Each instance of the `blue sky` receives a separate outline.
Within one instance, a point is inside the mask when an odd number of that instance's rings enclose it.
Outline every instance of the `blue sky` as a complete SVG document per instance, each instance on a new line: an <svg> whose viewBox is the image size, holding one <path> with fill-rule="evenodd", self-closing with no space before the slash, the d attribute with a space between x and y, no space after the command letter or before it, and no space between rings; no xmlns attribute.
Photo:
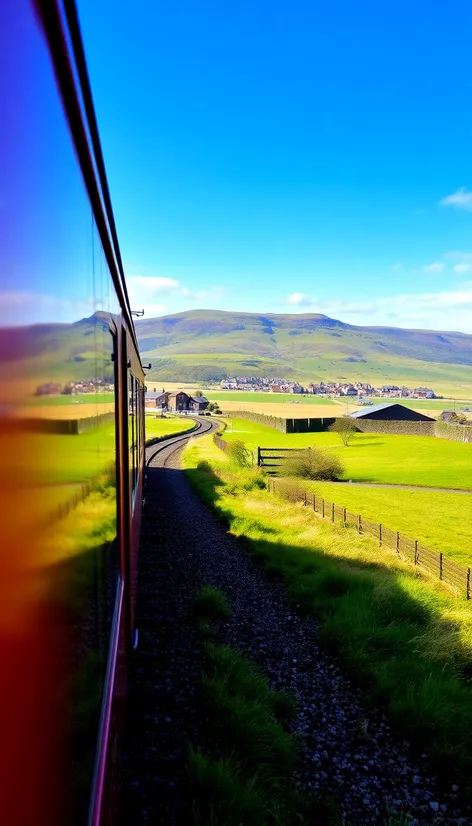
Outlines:
<svg viewBox="0 0 472 826"><path fill-rule="evenodd" d="M323 312L353 323L472 330L472 73L470 59L471 4L465 0L380 3L253 0L157 3L153 0L119 4L106 0L79 0L79 10L118 228L133 304L154 315L200 307L265 312Z"/></svg>

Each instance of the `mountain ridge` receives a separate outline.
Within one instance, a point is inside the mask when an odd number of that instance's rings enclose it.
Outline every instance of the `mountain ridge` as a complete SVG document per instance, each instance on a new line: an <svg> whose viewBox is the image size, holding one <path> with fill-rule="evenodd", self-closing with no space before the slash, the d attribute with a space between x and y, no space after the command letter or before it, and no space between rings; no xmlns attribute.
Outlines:
<svg viewBox="0 0 472 826"><path fill-rule="evenodd" d="M144 358L154 363L149 378L172 380L217 380L229 374L282 376L307 381L323 380L327 378L354 380L383 380L387 383L423 383L427 380L441 382L472 383L464 370L472 365L472 335L460 332L412 329L398 327L353 325L321 314L290 314L233 312L218 310L193 310L136 321L138 341Z"/></svg>

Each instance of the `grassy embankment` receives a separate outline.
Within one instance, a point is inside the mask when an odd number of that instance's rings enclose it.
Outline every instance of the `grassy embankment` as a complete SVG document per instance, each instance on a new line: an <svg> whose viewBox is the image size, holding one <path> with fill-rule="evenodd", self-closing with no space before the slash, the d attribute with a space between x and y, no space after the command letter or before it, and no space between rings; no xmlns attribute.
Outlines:
<svg viewBox="0 0 472 826"><path fill-rule="evenodd" d="M472 615L468 604L449 595L440 584L383 548L368 536L358 536L354 530L325 523L304 507L288 503L260 488L260 474L255 470L238 470L214 444L210 437L204 437L184 452L184 465L190 480L202 497L227 523L232 533L243 538L255 561L265 569L268 575L285 580L289 597L296 608L321 619L321 640L339 655L345 665L363 686L367 701L387 708L396 726L423 751L427 751L439 764L442 776L461 774L466 778L472 764L472 687L470 683L470 661L472 649Z"/></svg>
<svg viewBox="0 0 472 826"><path fill-rule="evenodd" d="M295 737L286 730L287 723L296 713L296 700L292 695L271 689L261 671L245 656L233 648L215 642L219 630L218 621L229 619L231 607L225 593L206 585L197 592L194 602L194 610L203 644L203 667L200 695L207 718L203 747L190 747L188 762L195 822L199 826L293 826L301 822L335 823L331 801L324 803L313 797L302 796L294 790L293 776L298 757L298 745Z"/></svg>

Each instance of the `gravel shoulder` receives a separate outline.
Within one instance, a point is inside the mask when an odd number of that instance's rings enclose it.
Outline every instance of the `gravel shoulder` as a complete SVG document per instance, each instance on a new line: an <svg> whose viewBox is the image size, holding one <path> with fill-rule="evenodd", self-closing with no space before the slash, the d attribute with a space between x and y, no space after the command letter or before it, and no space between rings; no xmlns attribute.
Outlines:
<svg viewBox="0 0 472 826"><path fill-rule="evenodd" d="M140 557L137 614L140 644L132 662L127 750L125 760L123 824L190 824L192 820L185 761L189 741L198 746L204 741L204 725L196 698L201 669L201 655L191 608L196 589L208 583L227 592L232 608L230 620L220 624L220 641L239 648L261 667L272 686L290 691L298 698L298 713L292 727L300 739L302 759L297 779L299 785L336 798L342 824L396 824L394 817L409 812L411 824L472 824L471 812L460 803L458 787L442 788L430 771L426 755L414 758L407 743L396 738L383 714L363 706L361 693L344 677L335 660L318 647L316 621L295 616L286 600L283 586L269 581L253 564L241 543L231 536L193 492L179 466L179 454L170 447L156 455L149 468Z"/></svg>

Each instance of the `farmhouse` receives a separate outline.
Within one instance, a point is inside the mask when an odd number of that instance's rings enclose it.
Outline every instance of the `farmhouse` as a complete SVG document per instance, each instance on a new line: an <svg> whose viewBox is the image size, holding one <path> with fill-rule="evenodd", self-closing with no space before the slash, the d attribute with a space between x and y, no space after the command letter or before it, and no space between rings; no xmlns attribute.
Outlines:
<svg viewBox="0 0 472 826"><path fill-rule="evenodd" d="M149 407L156 408L159 410L166 410L167 408L169 393L163 390L162 392L146 392L145 397L145 407Z"/></svg>
<svg viewBox="0 0 472 826"><path fill-rule="evenodd" d="M167 404L169 411L181 412L196 411L204 411L210 402L203 396L192 397L183 391L169 393Z"/></svg>
<svg viewBox="0 0 472 826"><path fill-rule="evenodd" d="M389 403L387 402L374 405L365 410L361 410L351 414L351 418L363 420L421 422L433 422L434 419L416 411L397 403Z"/></svg>

